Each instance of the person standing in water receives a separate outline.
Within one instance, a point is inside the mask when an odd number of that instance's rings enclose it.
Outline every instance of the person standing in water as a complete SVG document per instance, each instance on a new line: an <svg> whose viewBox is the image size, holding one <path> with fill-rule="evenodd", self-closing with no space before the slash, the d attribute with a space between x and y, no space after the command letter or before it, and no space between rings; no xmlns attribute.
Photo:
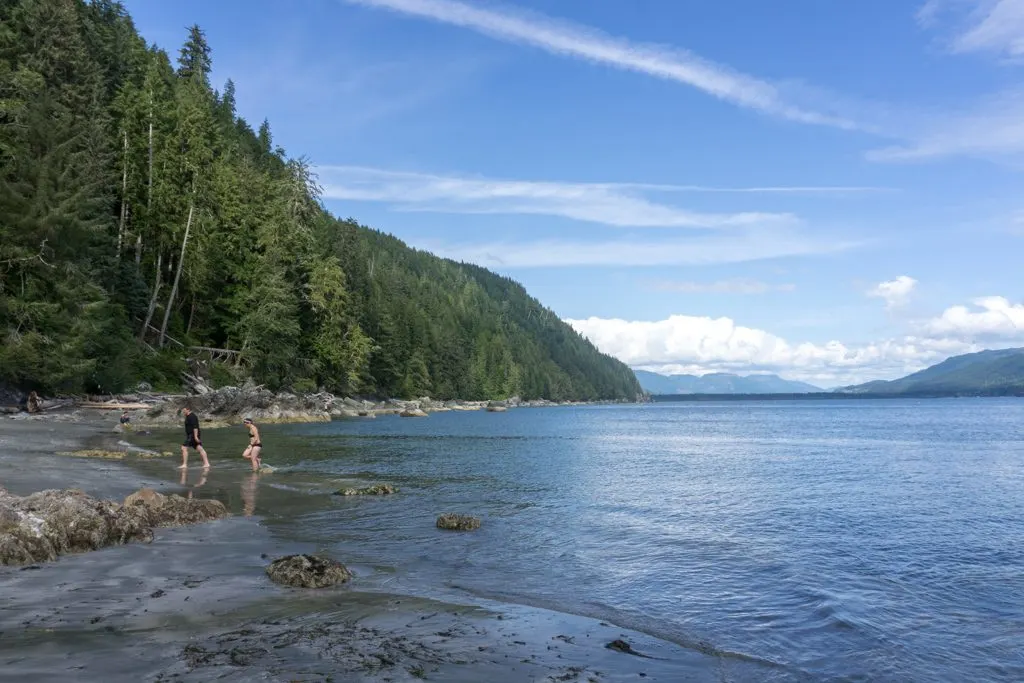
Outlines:
<svg viewBox="0 0 1024 683"><path fill-rule="evenodd" d="M262 448L262 445L258 428L250 417L245 417L243 423L247 428L249 432L249 444L243 453L243 457L251 460L252 464L252 470L255 472L259 470L262 464L260 456Z"/></svg>
<svg viewBox="0 0 1024 683"><path fill-rule="evenodd" d="M182 445L181 449L182 453L182 464L178 469L187 469L188 455L188 448L194 448L201 455L204 469L209 469L210 465L207 454L202 445L200 433L198 417L192 412L190 408L186 407L183 410L185 417L185 425L186 439Z"/></svg>

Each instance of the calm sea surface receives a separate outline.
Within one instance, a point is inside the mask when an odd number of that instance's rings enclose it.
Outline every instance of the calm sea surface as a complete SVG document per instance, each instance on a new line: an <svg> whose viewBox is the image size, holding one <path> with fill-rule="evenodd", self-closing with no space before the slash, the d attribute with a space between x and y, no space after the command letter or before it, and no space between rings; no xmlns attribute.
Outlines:
<svg viewBox="0 0 1024 683"><path fill-rule="evenodd" d="M764 663L765 680L956 681L1024 681L1024 399L953 399L904 401L671 403L646 406L522 409L501 413L443 413L424 419L396 418L265 428L266 459L283 470L261 480L260 486L303 489L305 481L389 481L403 490L391 498L340 498L309 512L256 509L272 528L309 541L363 569L366 583L388 590L458 599L479 596L593 616L728 658ZM447 511L474 513L485 519L479 532L442 536L432 529L435 515Z"/></svg>

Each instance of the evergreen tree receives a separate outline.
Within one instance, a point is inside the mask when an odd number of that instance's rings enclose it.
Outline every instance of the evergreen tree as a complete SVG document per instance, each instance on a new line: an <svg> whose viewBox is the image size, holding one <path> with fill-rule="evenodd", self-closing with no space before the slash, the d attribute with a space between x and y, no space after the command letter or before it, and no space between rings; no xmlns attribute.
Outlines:
<svg viewBox="0 0 1024 683"><path fill-rule="evenodd" d="M211 51L199 26L190 27L175 69L165 51L145 45L120 2L107 0L0 0L0 383L50 390L117 390L139 379L171 382L194 346L234 349L239 367L270 387L320 385L337 392L451 398L633 398L640 390L629 368L599 352L511 280L474 266L443 260L409 248L394 237L331 216L321 204L321 190L309 162L276 146L266 119L255 130L237 114L235 84L229 80L219 95L210 87Z"/></svg>
<svg viewBox="0 0 1024 683"><path fill-rule="evenodd" d="M178 74L179 78L202 91L210 90L209 75L212 69L212 63L211 50L206 40L205 35L199 26L194 24L189 29L189 36L186 42L180 50L178 62L179 63Z"/></svg>

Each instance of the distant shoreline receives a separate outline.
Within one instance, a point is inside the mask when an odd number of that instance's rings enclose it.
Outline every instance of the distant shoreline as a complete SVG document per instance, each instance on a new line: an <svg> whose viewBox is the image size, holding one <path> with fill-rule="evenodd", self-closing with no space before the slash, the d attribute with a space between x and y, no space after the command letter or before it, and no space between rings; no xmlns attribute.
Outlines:
<svg viewBox="0 0 1024 683"><path fill-rule="evenodd" d="M896 393L836 393L830 392L767 394L653 394L649 398L651 403L668 402L754 401L815 401L881 399L930 399L953 398L991 398L1024 397L1024 388L1015 390L980 392L918 392Z"/></svg>

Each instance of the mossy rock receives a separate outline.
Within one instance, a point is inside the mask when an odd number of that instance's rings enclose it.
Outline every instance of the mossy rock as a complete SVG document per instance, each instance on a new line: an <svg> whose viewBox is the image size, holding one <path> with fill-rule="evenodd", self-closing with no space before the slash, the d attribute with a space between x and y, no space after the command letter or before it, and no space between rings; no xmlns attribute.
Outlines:
<svg viewBox="0 0 1024 683"><path fill-rule="evenodd" d="M98 449L83 450L68 452L59 452L58 455L84 458L107 459L124 459L127 455L127 451L113 451Z"/></svg>
<svg viewBox="0 0 1024 683"><path fill-rule="evenodd" d="M362 488L350 488L340 489L334 493L334 495L347 496L374 495L378 496L383 495L391 495L397 493L398 489L388 484L376 484L371 486Z"/></svg>
<svg viewBox="0 0 1024 683"><path fill-rule="evenodd" d="M446 513L439 516L436 523L437 528L447 530L468 531L480 528L481 524L480 518L468 515L453 513Z"/></svg>
<svg viewBox="0 0 1024 683"><path fill-rule="evenodd" d="M352 577L351 572L342 564L330 558L303 554L282 557L275 560L266 568L266 572L270 579L279 584L292 587L307 588L324 588L349 581Z"/></svg>

